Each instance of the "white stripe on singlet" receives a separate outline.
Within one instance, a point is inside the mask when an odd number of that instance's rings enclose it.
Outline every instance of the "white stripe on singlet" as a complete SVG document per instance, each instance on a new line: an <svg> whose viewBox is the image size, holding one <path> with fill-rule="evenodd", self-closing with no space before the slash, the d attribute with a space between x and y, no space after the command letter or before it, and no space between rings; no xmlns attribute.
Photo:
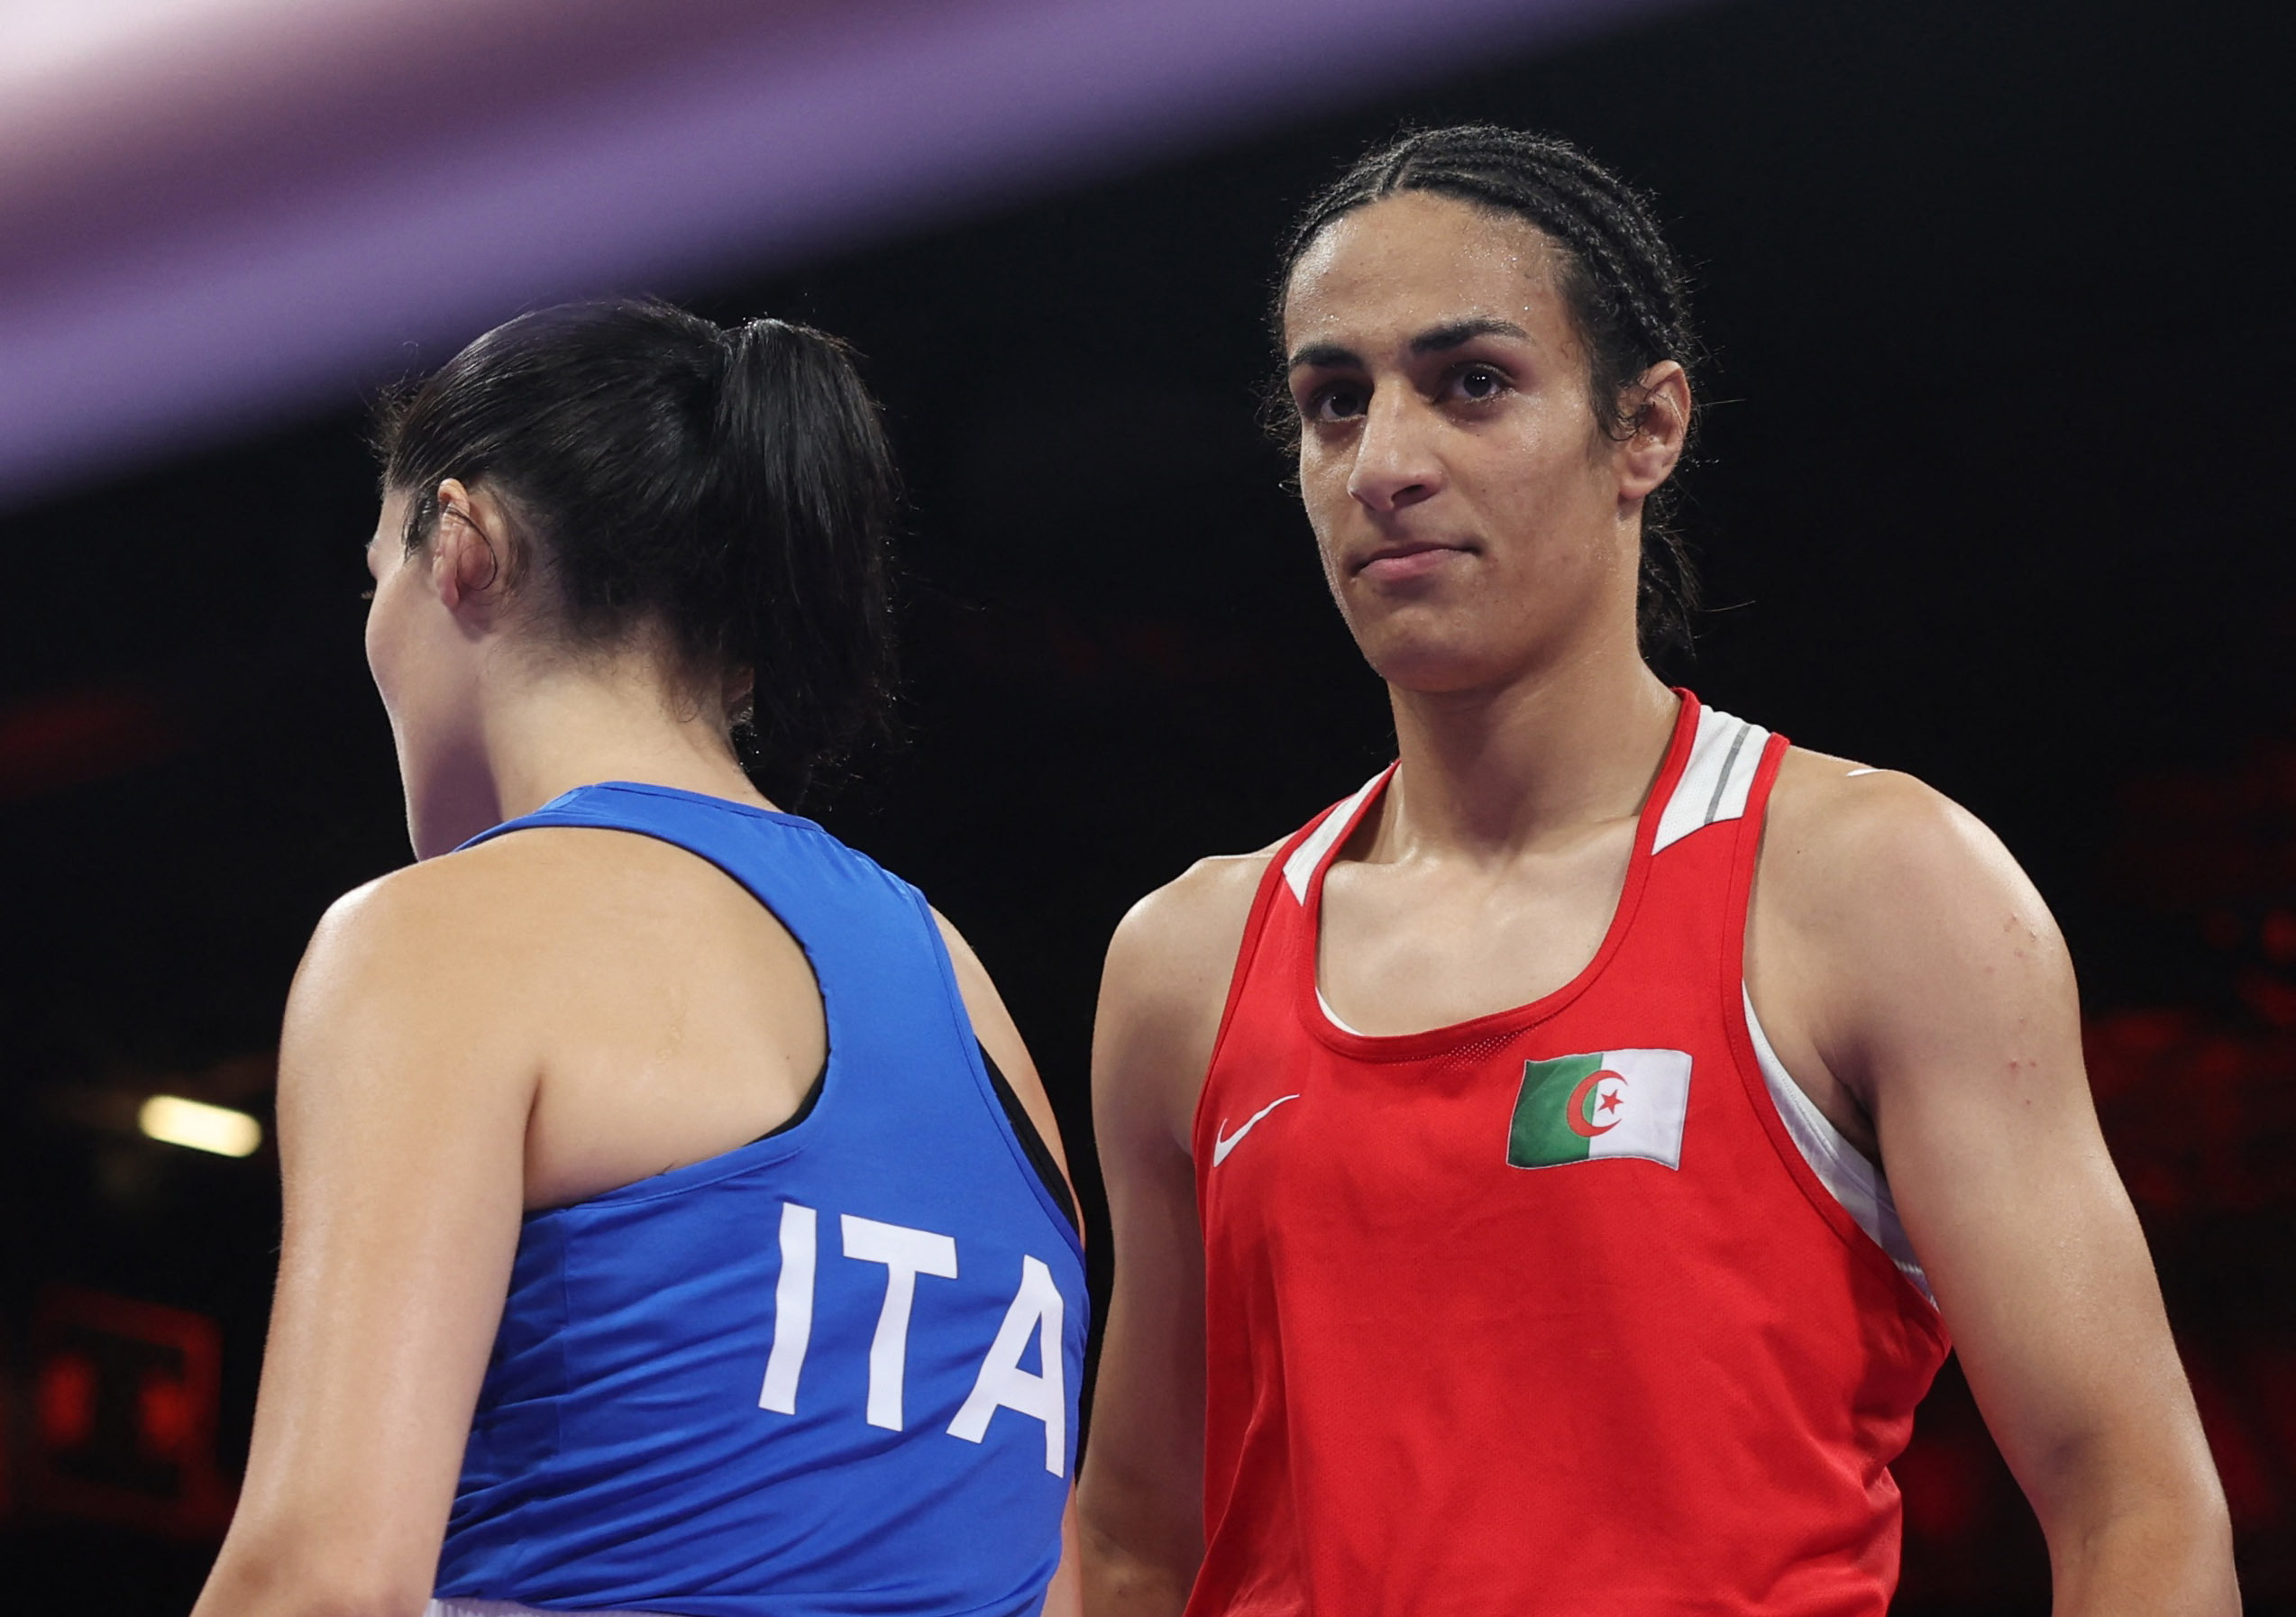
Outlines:
<svg viewBox="0 0 2296 1617"><path fill-rule="evenodd" d="M1818 1179L1934 1307L1935 1299L1900 1220L1888 1183L1880 1168L1851 1145L1783 1066L1756 1015L1750 993L1741 985L1746 1021L1762 1078L1790 1137Z"/></svg>
<svg viewBox="0 0 2296 1617"><path fill-rule="evenodd" d="M1338 1016L1318 985L1316 989L1317 1002L1327 1020L1336 1028L1353 1037L1366 1037Z"/></svg>
<svg viewBox="0 0 2296 1617"><path fill-rule="evenodd" d="M1318 827L1293 853L1283 866L1285 879L1297 901L1305 904L1309 885L1316 868L1339 837L1346 831L1366 797L1386 778L1388 772L1383 771L1333 808Z"/></svg>
<svg viewBox="0 0 2296 1617"><path fill-rule="evenodd" d="M1701 709L1689 757L1656 827L1651 852L1656 853L1706 826L1743 817L1770 731L1711 708Z"/></svg>

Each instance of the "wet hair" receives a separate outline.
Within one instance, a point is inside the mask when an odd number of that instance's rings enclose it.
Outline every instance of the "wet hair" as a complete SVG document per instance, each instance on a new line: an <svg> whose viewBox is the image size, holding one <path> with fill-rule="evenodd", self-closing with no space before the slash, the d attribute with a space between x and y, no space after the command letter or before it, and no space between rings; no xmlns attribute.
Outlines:
<svg viewBox="0 0 2296 1617"><path fill-rule="evenodd" d="M508 508L520 543L503 562L505 588L521 593L538 583L547 622L573 646L613 646L645 632L662 635L693 690L748 673L752 696L734 731L743 765L768 795L788 807L837 773L860 743L887 734L894 671L887 553L901 495L877 408L840 341L804 326L760 318L729 330L661 301L611 299L527 313L480 336L434 374L385 398L376 423L384 491L409 497L403 539L410 552L426 544L440 516L435 492L444 478L487 489Z"/></svg>
<svg viewBox="0 0 2296 1617"><path fill-rule="evenodd" d="M1274 289L1271 322L1280 351L1290 276L1326 227L1349 212L1402 191L1430 191L1533 224L1557 250L1562 299L1587 359L1589 397L1596 418L1613 437L1623 440L1636 432L1647 405L1636 397L1636 383L1651 365L1671 359L1693 371L1703 355L1689 319L1685 270L1660 233L1650 201L1572 145L1560 139L1477 123L1410 132L1367 153L1306 206L1286 241ZM1699 594L1688 548L1671 521L1679 495L1671 478L1644 502L1637 607L1638 638L1646 655L1688 648Z"/></svg>

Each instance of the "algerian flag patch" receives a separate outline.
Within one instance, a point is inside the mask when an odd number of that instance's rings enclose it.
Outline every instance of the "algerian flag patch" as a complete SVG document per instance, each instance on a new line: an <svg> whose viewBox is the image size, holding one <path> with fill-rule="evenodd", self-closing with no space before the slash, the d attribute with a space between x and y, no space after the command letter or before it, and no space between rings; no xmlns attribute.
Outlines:
<svg viewBox="0 0 2296 1617"><path fill-rule="evenodd" d="M1507 1162L1514 1167L1539 1168L1609 1157L1641 1157L1679 1171L1692 1063L1688 1053L1665 1049L1628 1049L1526 1062L1508 1139Z"/></svg>

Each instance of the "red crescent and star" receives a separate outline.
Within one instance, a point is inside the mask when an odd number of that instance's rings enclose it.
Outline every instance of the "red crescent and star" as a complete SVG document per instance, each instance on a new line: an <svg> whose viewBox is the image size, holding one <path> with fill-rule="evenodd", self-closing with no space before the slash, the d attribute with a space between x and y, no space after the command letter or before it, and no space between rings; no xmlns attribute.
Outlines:
<svg viewBox="0 0 2296 1617"><path fill-rule="evenodd" d="M1607 1121L1597 1123L1592 1120L1591 1112L1616 1112L1621 1107L1621 1097L1616 1091L1601 1097L1589 1106L1589 1097L1605 1080L1616 1080L1622 1088L1626 1082L1623 1075L1605 1067L1592 1073L1574 1088L1566 1104L1565 1119L1573 1132L1582 1137L1591 1139L1607 1132L1616 1126L1618 1120L1615 1116Z"/></svg>

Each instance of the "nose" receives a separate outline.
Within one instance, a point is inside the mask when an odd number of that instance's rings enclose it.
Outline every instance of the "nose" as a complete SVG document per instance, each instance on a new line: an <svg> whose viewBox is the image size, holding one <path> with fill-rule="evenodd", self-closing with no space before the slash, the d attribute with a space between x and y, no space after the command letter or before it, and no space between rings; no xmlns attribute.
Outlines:
<svg viewBox="0 0 2296 1617"><path fill-rule="evenodd" d="M1374 513L1391 513L1431 497L1441 486L1441 468L1432 443L1431 414L1413 388L1390 385L1375 390L1367 407L1348 482L1349 495Z"/></svg>

